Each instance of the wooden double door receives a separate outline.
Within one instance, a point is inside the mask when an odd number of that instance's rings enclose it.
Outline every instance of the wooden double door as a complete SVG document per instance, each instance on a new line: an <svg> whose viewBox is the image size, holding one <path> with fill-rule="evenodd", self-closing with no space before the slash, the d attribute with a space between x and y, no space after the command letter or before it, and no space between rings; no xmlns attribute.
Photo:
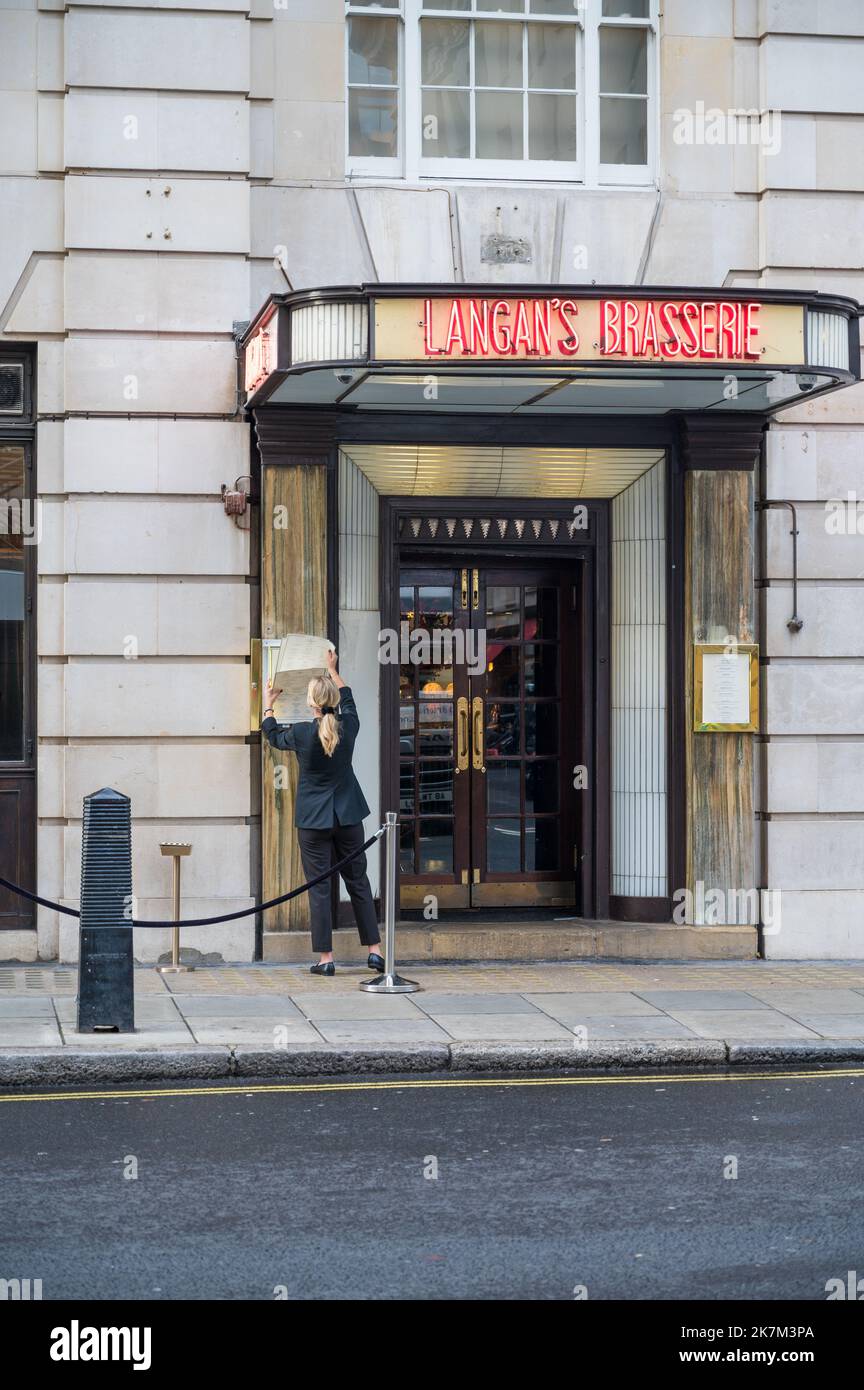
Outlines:
<svg viewBox="0 0 864 1390"><path fill-rule="evenodd" d="M573 907L580 818L574 788L581 695L579 567L505 567L419 567L404 563L399 572L399 728L390 732L399 747L400 821L400 896L402 908L424 908L432 895L438 908L511 908Z"/></svg>

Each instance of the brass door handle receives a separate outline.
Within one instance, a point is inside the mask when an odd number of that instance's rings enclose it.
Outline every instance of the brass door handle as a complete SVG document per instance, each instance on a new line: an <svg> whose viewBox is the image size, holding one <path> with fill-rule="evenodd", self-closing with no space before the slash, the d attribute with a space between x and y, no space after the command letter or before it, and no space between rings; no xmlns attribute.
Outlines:
<svg viewBox="0 0 864 1390"><path fill-rule="evenodd" d="M468 698L463 696L457 700L457 760L456 773L467 770L469 753L468 749L469 741L469 719Z"/></svg>
<svg viewBox="0 0 864 1390"><path fill-rule="evenodd" d="M483 721L484 717L483 702L482 697L475 697L473 701L472 762L473 768L485 774L484 757L484 744Z"/></svg>

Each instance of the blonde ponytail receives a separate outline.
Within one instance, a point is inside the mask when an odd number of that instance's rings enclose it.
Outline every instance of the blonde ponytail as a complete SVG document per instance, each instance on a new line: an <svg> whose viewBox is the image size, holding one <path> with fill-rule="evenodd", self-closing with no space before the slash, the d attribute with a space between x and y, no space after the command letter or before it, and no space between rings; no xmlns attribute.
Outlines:
<svg viewBox="0 0 864 1390"><path fill-rule="evenodd" d="M307 696L308 702L319 709L329 708L334 710L338 707L340 699L338 688L329 676L325 675L309 682ZM331 757L339 743L341 735L339 725L334 713L325 713L319 718L318 735L326 756Z"/></svg>

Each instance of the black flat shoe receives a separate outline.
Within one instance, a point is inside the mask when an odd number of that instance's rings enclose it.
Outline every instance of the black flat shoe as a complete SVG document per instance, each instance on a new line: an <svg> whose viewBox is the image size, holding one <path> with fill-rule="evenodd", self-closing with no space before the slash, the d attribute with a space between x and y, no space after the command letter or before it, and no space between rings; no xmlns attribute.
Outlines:
<svg viewBox="0 0 864 1390"><path fill-rule="evenodd" d="M385 969L385 959L379 954L372 952L368 955L367 962L368 968L378 973L384 973Z"/></svg>
<svg viewBox="0 0 864 1390"><path fill-rule="evenodd" d="M335 962L320 963L320 962L310 967L310 973L327 977L331 977L335 975Z"/></svg>

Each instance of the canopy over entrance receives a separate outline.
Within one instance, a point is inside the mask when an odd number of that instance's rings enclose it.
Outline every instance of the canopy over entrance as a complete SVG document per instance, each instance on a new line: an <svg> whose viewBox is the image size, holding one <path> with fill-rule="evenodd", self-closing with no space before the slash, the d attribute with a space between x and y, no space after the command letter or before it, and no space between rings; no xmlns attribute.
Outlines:
<svg viewBox="0 0 864 1390"><path fill-rule="evenodd" d="M623 491L663 458L663 450L631 448L520 448L516 447L360 444L342 443L341 453L356 465L379 494L408 497L515 498L611 498Z"/></svg>
<svg viewBox="0 0 864 1390"><path fill-rule="evenodd" d="M627 287L604 288L377 285L304 291L269 298L242 338L246 401L368 412L487 413L515 416L656 414L694 412L766 414L860 379L859 305L844 297L791 292Z"/></svg>

